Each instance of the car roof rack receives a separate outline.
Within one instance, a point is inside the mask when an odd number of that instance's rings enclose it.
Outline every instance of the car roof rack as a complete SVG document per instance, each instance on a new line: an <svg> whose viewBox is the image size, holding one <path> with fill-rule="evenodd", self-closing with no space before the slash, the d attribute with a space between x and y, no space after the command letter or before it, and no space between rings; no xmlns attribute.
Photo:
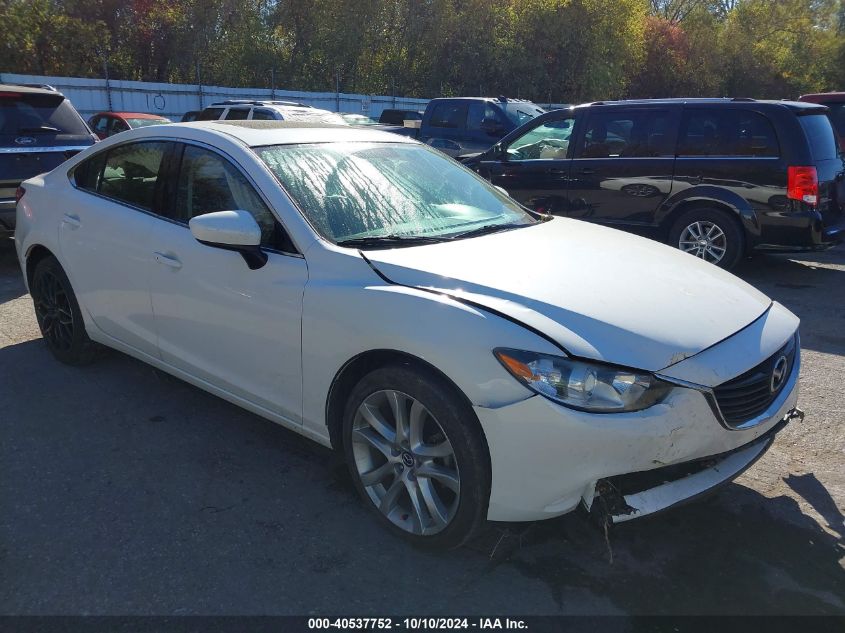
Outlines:
<svg viewBox="0 0 845 633"><path fill-rule="evenodd" d="M212 103L211 106L230 105L253 105L257 106L278 105L300 107L313 107L299 102L275 100L260 100L238 99L228 99L226 100Z"/></svg>

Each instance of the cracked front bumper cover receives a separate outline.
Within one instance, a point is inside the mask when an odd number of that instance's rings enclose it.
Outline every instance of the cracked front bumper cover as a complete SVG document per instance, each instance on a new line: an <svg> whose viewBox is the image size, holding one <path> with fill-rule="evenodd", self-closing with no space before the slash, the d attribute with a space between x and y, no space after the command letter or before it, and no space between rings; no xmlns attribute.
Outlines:
<svg viewBox="0 0 845 633"><path fill-rule="evenodd" d="M804 412L796 407L784 416L779 423L758 439L746 445L725 453L657 469L608 478L597 482L595 499L589 510L609 518L615 524L654 514L705 495L732 481L753 465L771 446L777 433L792 419L803 420Z"/></svg>

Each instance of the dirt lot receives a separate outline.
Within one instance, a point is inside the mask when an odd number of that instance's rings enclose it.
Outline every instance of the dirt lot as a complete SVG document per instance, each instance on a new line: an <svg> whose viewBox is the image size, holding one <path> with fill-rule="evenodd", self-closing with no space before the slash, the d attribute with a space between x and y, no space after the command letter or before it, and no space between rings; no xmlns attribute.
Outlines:
<svg viewBox="0 0 845 633"><path fill-rule="evenodd" d="M382 531L355 496L345 471L330 451L121 354L111 353L90 368L74 369L56 363L43 346L10 243L0 245L0 614L477 614L845 614L845 423L845 248L806 257L759 257L743 265L738 274L800 315L803 352L800 404L808 414L803 424L793 423L779 435L772 450L745 475L706 501L612 529L608 537L578 514L534 525L497 525L471 546L444 555L417 551Z"/></svg>

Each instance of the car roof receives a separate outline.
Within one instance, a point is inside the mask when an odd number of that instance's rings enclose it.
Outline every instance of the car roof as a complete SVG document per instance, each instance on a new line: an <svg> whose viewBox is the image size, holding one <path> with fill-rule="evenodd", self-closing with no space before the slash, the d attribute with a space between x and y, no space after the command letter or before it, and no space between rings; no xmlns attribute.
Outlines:
<svg viewBox="0 0 845 633"><path fill-rule="evenodd" d="M166 117L159 115L145 113L131 112L114 112L102 111L93 116L108 116L126 118L148 119L152 119L156 120L161 119L165 119Z"/></svg>
<svg viewBox="0 0 845 633"><path fill-rule="evenodd" d="M22 85L18 84L0 84L0 91L16 92L23 94L39 94L64 97L64 95L54 89Z"/></svg>
<svg viewBox="0 0 845 633"><path fill-rule="evenodd" d="M818 104L798 101L780 100L759 100L748 98L708 98L672 98L650 99L610 100L585 103L575 107L604 106L629 106L633 105L688 104L694 105L699 104L731 104L735 105L746 104L752 105L756 104L784 106L791 109L800 110L819 108Z"/></svg>
<svg viewBox="0 0 845 633"><path fill-rule="evenodd" d="M177 123L165 127L168 134L178 134L180 128L204 129L234 137L249 146L254 147L271 145L354 141L361 142L416 143L413 139L392 133L369 128L344 125L332 125L318 122L276 121L265 120L257 121L225 121L220 120Z"/></svg>
<svg viewBox="0 0 845 633"><path fill-rule="evenodd" d="M845 92L829 92L825 93L811 93L803 95L799 98L802 101L817 103L824 104L822 103L838 102L836 103L845 101Z"/></svg>

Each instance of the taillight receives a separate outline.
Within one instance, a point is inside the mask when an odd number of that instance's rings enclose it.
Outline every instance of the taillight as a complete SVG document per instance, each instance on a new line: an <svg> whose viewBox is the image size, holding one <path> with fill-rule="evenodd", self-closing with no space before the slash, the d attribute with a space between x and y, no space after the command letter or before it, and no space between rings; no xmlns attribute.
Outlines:
<svg viewBox="0 0 845 633"><path fill-rule="evenodd" d="M812 205L818 205L819 186L818 177L816 168L811 166L788 166L788 173L787 198L797 200Z"/></svg>
<svg viewBox="0 0 845 633"><path fill-rule="evenodd" d="M16 203L20 202L26 192L25 188L21 186L19 186L16 190L15 197Z"/></svg>

